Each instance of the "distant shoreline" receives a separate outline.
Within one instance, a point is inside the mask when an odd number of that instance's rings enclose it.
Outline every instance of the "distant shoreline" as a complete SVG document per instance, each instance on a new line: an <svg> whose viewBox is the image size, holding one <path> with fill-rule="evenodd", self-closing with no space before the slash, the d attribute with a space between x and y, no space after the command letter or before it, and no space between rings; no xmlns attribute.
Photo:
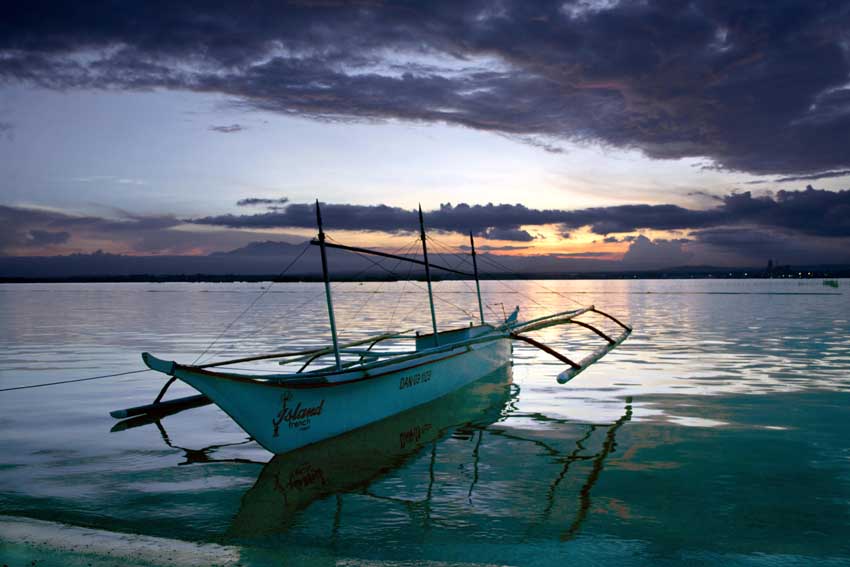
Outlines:
<svg viewBox="0 0 850 567"><path fill-rule="evenodd" d="M762 270L713 268L699 271L689 271L678 269L650 271L541 274L530 274L523 276L512 274L488 274L480 276L482 281L501 280L612 280L705 279L827 279L850 278L850 266L827 269L821 268L802 268L771 274ZM271 274L252 275L246 274L176 274L172 275L133 274L123 275L48 277L12 277L0 276L0 284L33 283L185 283L283 282L322 282L321 276L313 274L282 276ZM383 275L355 275L337 274L331 280L341 282L369 282L410 281L424 281L423 277L394 278ZM432 281L463 281L471 278L453 277L437 277Z"/></svg>

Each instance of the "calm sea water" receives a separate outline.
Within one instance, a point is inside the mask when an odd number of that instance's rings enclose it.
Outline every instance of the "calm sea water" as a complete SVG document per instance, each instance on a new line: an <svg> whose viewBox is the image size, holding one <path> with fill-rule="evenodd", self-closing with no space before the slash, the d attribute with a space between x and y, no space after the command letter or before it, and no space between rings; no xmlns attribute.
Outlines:
<svg viewBox="0 0 850 567"><path fill-rule="evenodd" d="M565 387L554 380L563 367L546 354L520 343L515 346L513 366L443 400L336 440L274 459L213 405L132 427L116 426L108 411L151 402L165 379L154 373L0 394L0 514L227 547L231 555L220 559L248 565L443 562L450 564L591 565L737 564L763 565L850 564L850 281L835 289L807 280L681 280L677 281L569 281L484 283L491 319L520 304L524 318L573 307L573 301L593 303L634 324L635 332L626 343ZM238 356L327 342L325 307L320 284L279 284L45 284L0 286L0 388L138 369L142 350L189 363L221 334L206 356ZM429 329L428 311L420 283L335 283L338 324L345 339L398 328ZM477 306L467 283L436 283L438 316L445 325L467 325ZM568 354L585 352L595 341L572 329L552 328L536 337ZM228 329L228 324L257 299L252 309ZM169 396L190 393L188 387L175 386Z"/></svg>

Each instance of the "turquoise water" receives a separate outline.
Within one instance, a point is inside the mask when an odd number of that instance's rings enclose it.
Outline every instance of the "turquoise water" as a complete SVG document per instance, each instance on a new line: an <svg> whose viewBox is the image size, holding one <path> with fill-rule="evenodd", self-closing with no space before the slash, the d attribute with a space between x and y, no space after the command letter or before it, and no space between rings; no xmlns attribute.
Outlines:
<svg viewBox="0 0 850 567"><path fill-rule="evenodd" d="M678 280L674 281L568 281L484 283L490 318L520 304L525 319L591 302L634 324L635 332L626 343L566 386L554 381L563 366L544 353L517 342L513 365L450 397L347 436L274 459L213 405L132 427L116 426L108 411L150 402L165 381L154 373L0 394L0 515L227 547L243 565L442 562L450 564L562 565L566 562L633 565L794 565L850 563L850 281L835 289L807 280ZM268 292L208 352L223 358L318 344L328 340L320 284L263 284L41 284L0 286L0 388L141 368L141 350L191 363L262 291ZM349 339L390 329L430 327L420 283L335 284L338 325ZM438 315L445 325L466 325L477 308L467 283L436 283ZM542 331L536 338L578 357L597 344L587 332L561 328ZM8 541L0 543L0 559L21 558ZM177 385L169 397L191 392Z"/></svg>

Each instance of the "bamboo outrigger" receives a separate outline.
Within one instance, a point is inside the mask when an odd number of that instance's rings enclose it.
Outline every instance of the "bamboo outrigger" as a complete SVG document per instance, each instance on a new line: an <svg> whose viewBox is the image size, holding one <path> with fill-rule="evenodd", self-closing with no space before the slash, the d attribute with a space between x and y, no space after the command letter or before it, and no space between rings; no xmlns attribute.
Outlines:
<svg viewBox="0 0 850 567"><path fill-rule="evenodd" d="M113 417L122 418L159 412L172 413L182 404L192 407L212 401L227 413L250 435L269 451L279 454L344 433L439 398L510 363L513 340L520 340L541 349L568 366L558 377L558 383L566 383L624 341L632 331L631 327L592 305L522 322L518 321L518 307L499 324L485 323L473 238L470 234L474 272L470 274L429 262L423 214L420 207L419 215L423 260L326 242L318 200L316 206L318 238L310 242L320 248L331 339L331 346L316 349L260 355L199 365L186 365L159 359L148 353L141 354L147 367L172 376L153 404L112 412ZM409 331L383 334L340 345L337 334L326 251L328 247L413 262L425 268L431 319L432 333L411 335ZM480 320L478 325L442 331L438 329L431 282L431 268L475 278ZM564 324L575 324L592 331L606 342L578 362L527 335L534 331ZM220 370L230 365L259 360L276 360L293 370L261 376ZM176 378L199 390L202 395L163 402L161 397ZM596 313L613 321L622 331L616 336L611 336L577 317L587 313ZM374 349L389 340L410 340L412 348L403 351ZM311 368L331 354L334 364Z"/></svg>

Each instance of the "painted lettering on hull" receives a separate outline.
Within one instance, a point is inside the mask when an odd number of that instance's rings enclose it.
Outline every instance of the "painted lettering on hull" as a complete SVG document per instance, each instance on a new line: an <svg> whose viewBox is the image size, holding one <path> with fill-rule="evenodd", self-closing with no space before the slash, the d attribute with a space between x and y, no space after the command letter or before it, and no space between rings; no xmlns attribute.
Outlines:
<svg viewBox="0 0 850 567"><path fill-rule="evenodd" d="M273 429L273 437L278 437L281 423L286 422L288 428L303 431L310 428L312 418L321 415L323 410L324 398L316 406L302 406L302 402L298 402L295 407L291 407L290 402L293 396L291 392L285 392L281 397L281 408L276 417L272 419Z"/></svg>
<svg viewBox="0 0 850 567"><path fill-rule="evenodd" d="M401 376L399 384L399 389L401 390L422 384L430 381L432 373L431 369L422 372L407 376Z"/></svg>

